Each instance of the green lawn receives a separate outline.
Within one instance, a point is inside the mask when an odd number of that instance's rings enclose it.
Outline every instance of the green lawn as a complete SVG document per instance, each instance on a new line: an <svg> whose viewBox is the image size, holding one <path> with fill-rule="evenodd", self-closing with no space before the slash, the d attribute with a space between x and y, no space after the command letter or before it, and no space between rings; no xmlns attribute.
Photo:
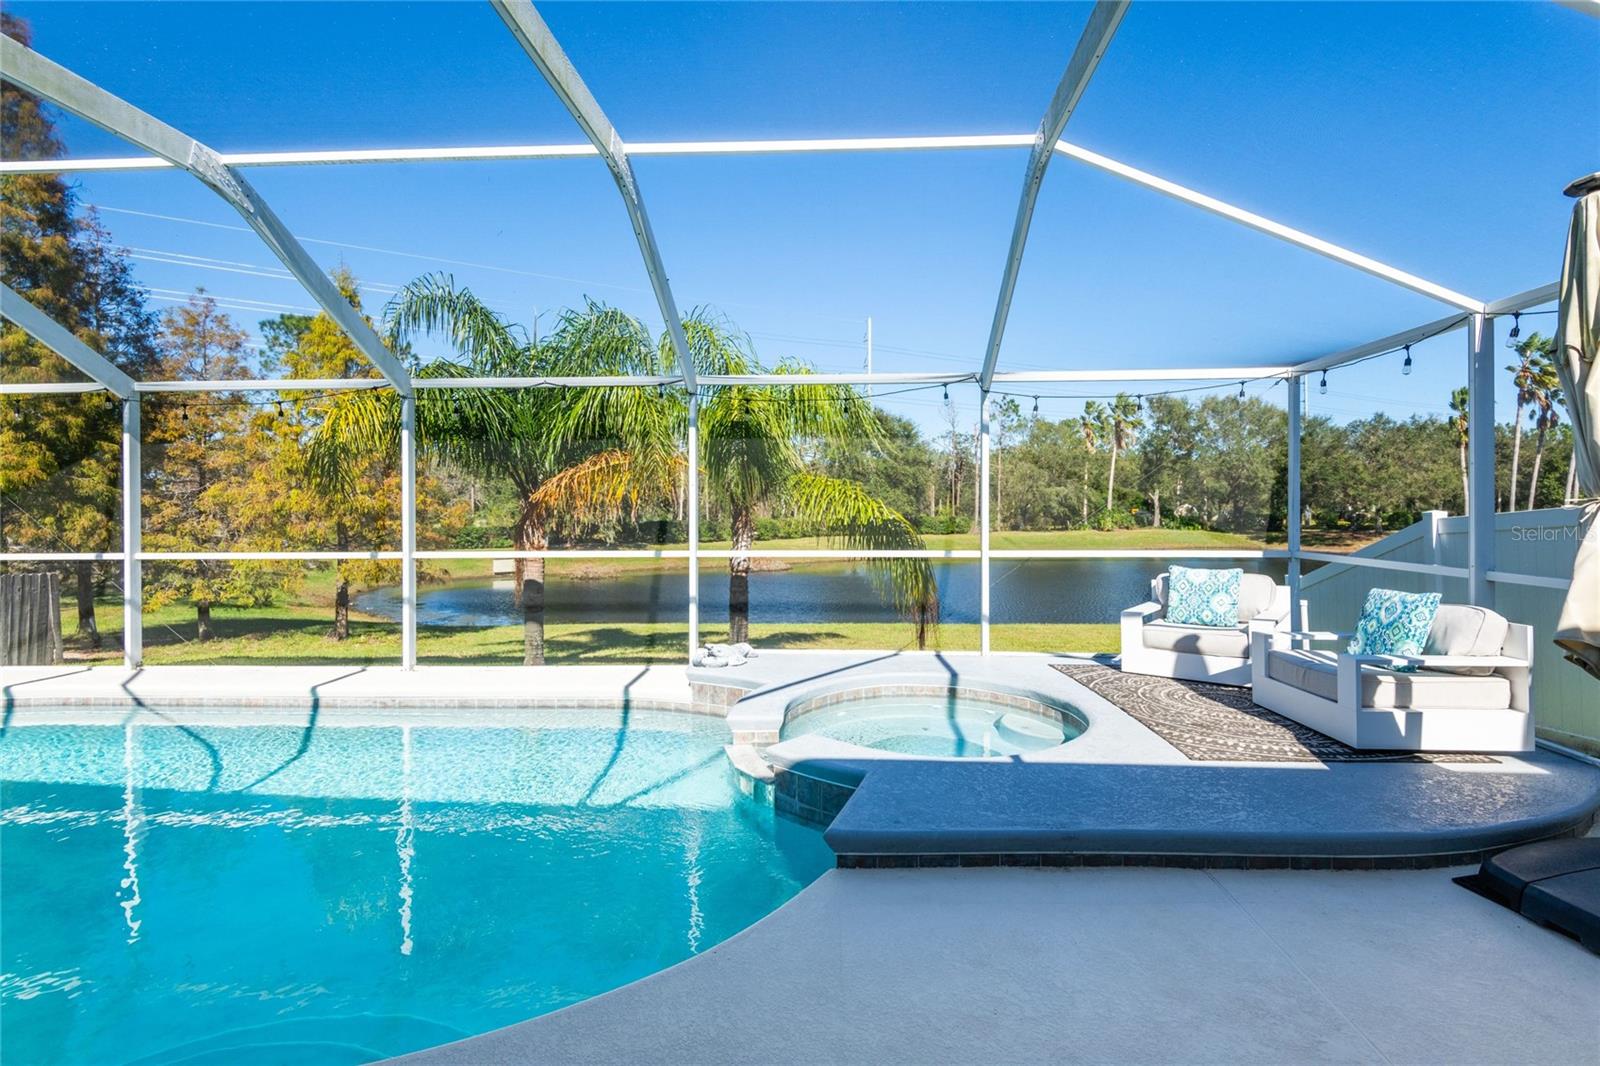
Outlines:
<svg viewBox="0 0 1600 1066"><path fill-rule="evenodd" d="M330 640L331 608L315 604L290 604L263 608L214 608L213 626L218 638L202 644L196 641L192 608L169 607L145 613L145 661L149 664L316 664L397 662L400 654L399 625L353 613L350 638L342 642ZM547 663L680 662L685 653L682 623L553 624L546 628ZM915 636L909 623L752 624L752 641L760 647L811 649L913 649ZM421 662L517 664L522 660L522 629L516 625L483 628L423 627L418 634L418 655ZM1118 637L1115 624L1027 624L993 626L992 641L998 651L1115 651ZM96 608L104 646L94 653L75 637L76 608L65 609L63 623L71 658L113 661L120 659L121 613L117 603L108 600ZM942 650L977 650L979 637L975 623L940 625L930 647ZM727 633L706 625L700 634L703 641L726 640Z"/></svg>

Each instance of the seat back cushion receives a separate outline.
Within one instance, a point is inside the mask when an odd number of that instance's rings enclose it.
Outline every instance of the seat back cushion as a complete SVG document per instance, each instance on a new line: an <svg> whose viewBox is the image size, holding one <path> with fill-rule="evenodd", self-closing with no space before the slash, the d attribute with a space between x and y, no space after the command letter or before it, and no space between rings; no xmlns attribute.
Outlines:
<svg viewBox="0 0 1600 1066"><path fill-rule="evenodd" d="M1176 624L1215 627L1235 627L1240 621L1239 605L1242 568L1217 569L1191 568L1174 565L1168 568L1167 597L1165 619Z"/></svg>
<svg viewBox="0 0 1600 1066"><path fill-rule="evenodd" d="M1497 656L1502 652L1509 630L1509 622L1504 616L1480 606L1452 604L1441 604L1436 613L1423 654L1451 656ZM1452 667L1439 669L1454 673L1483 676L1493 673L1493 667Z"/></svg>
<svg viewBox="0 0 1600 1066"><path fill-rule="evenodd" d="M1348 649L1352 654L1414 656L1422 654L1440 602L1439 593L1418 594L1374 587L1369 591L1356 627L1355 636ZM1409 670L1415 667L1395 667L1399 670Z"/></svg>
<svg viewBox="0 0 1600 1066"><path fill-rule="evenodd" d="M1247 572L1242 575L1241 579L1238 604L1238 622L1246 623L1268 609L1271 605L1276 588L1276 582L1271 576Z"/></svg>

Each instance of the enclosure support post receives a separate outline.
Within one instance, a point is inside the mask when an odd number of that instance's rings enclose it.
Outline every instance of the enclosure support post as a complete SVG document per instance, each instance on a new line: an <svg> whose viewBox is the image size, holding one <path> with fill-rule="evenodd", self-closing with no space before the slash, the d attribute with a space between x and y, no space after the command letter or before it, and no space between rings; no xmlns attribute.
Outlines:
<svg viewBox="0 0 1600 1066"><path fill-rule="evenodd" d="M1469 458L1469 498L1467 507L1469 536L1468 565L1468 594L1472 604L1493 607L1493 594L1488 575L1494 567L1495 511L1495 380L1493 320L1486 313L1472 314L1468 324L1469 400L1468 416Z"/></svg>
<svg viewBox="0 0 1600 1066"><path fill-rule="evenodd" d="M698 470L699 466L698 396L696 391L691 390L688 397L686 492L688 551L688 656L691 663L699 642L699 521L700 515Z"/></svg>
<svg viewBox="0 0 1600 1066"><path fill-rule="evenodd" d="M415 668L417 661L417 595L416 544L416 462L415 443L416 421L416 399L414 394L401 395L400 471L401 477L401 520L402 668L408 670Z"/></svg>
<svg viewBox="0 0 1600 1066"><path fill-rule="evenodd" d="M980 435L978 480L980 537L980 649L983 656L991 653L990 617L991 610L990 557L990 534L991 514L990 491L991 441L990 422L991 413L989 391L983 390L980 401Z"/></svg>
<svg viewBox="0 0 1600 1066"><path fill-rule="evenodd" d="M137 395L122 400L121 485L121 504L123 567L122 581L123 597L123 636L125 663L130 670L142 665L142 563L140 559L142 514L141 489L141 407Z"/></svg>
<svg viewBox="0 0 1600 1066"><path fill-rule="evenodd" d="M1293 627L1302 628L1301 599L1301 564L1300 560L1302 523L1301 471L1302 393L1303 380L1300 375L1291 375L1288 379L1287 409L1286 534L1289 555L1287 578L1290 595L1290 617Z"/></svg>

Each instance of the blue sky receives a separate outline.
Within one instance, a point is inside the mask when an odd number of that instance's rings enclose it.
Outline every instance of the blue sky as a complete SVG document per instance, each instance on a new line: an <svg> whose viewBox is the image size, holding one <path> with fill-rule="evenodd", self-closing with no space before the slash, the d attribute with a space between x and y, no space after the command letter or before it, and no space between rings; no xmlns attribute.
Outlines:
<svg viewBox="0 0 1600 1066"><path fill-rule="evenodd" d="M1548 3L1210 4L1142 2L1133 6L1066 134L1069 140L1487 299L1555 280L1569 205L1560 187L1600 164L1600 22ZM795 355L832 370L860 367L865 317L873 316L879 370L976 369L989 325L1026 153L1022 151L637 160L638 172L680 304L715 306L751 333L764 359ZM749 4L550 4L541 9L623 136L631 140L1032 132L1087 16L1088 4ZM36 48L220 150L571 142L582 138L486 3L16 3L9 9L33 22ZM1046 179L1001 360L1004 368L1262 364L1311 357L1444 315L1445 306L1059 158ZM368 283L371 305L421 271L446 269L517 321L592 297L658 320L624 213L602 165L595 160L254 170L251 180L327 265L343 260ZM307 306L299 286L251 271L275 263L216 198L180 173L86 175L80 182L160 303L202 283L252 323L263 308ZM1334 415L1437 413L1464 376L1464 339L1458 334L1416 347L1418 373L1401 378L1398 356L1343 373L1309 406ZM72 120L62 124L73 155L128 154L114 138ZM931 429L940 420L938 391L894 402ZM1043 415L1075 413L1079 401L1045 399ZM1092 390L1040 385L1044 395Z"/></svg>

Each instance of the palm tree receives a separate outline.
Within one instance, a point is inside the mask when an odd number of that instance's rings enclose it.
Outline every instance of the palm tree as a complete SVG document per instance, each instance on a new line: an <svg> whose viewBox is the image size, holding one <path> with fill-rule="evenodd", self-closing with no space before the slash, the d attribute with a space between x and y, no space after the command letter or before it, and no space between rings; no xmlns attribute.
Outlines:
<svg viewBox="0 0 1600 1066"><path fill-rule="evenodd" d="M1469 404L1470 390L1466 387L1458 387L1452 391L1449 405L1451 426L1455 432L1463 491L1463 513L1470 509L1468 454L1469 438Z"/></svg>
<svg viewBox="0 0 1600 1066"><path fill-rule="evenodd" d="M1520 474L1520 448L1522 433L1522 415L1526 406L1535 401L1536 364L1540 357L1551 357L1554 351L1554 341L1535 332L1516 345L1515 350L1519 358L1518 363L1505 367L1511 373L1516 391L1516 408L1513 423L1513 451L1507 511L1516 511L1518 481Z"/></svg>
<svg viewBox="0 0 1600 1066"><path fill-rule="evenodd" d="M1109 432L1110 459L1106 503L1106 510L1112 509L1117 460L1119 453L1130 447L1135 433L1144 427L1140 416L1141 408L1139 402L1125 393L1119 393L1113 401L1107 413Z"/></svg>
<svg viewBox="0 0 1600 1066"><path fill-rule="evenodd" d="M654 389L612 386L582 389L425 389L416 391L418 453L446 459L478 475L509 479L521 504L511 535L515 551L547 550L555 517L535 496L552 476L615 443L630 449L636 470L664 473L671 460L658 444L682 424L681 406L659 396ZM412 369L416 378L664 375L661 353L635 319L597 305L565 314L550 337L535 343L447 275L428 275L409 283L391 300L386 315L390 336L397 350L416 334L438 335L449 342L457 359L433 360ZM351 450L398 449L399 398L386 391L361 393L331 409L311 441L312 465L331 472ZM543 663L545 650L544 559L517 558L514 575L523 617L525 665Z"/></svg>
<svg viewBox="0 0 1600 1066"><path fill-rule="evenodd" d="M699 408L700 470L682 473L701 477L707 496L729 513L732 543L729 598L730 642L748 641L750 552L755 540L757 511L782 508L846 547L867 550L922 549L923 539L900 513L868 493L859 483L812 472L805 459L804 446L822 443L874 447L881 441L881 426L870 403L851 387L807 383L808 367L788 360L767 371L752 355L747 341L721 321L698 311L684 321L696 370L703 375L792 374L795 383L772 386L727 385L704 388ZM659 462L654 472L642 472L634 456L620 449L598 454L547 482L534 498L539 506L590 521L606 519L677 482L675 477L661 478ZM874 579L893 595L897 608L915 620L918 646L923 647L938 616L938 593L931 568L925 559L876 559L869 563ZM662 449L668 442L658 438L652 445Z"/></svg>
<svg viewBox="0 0 1600 1066"><path fill-rule="evenodd" d="M1527 509L1534 509L1539 473L1548 432L1560 423L1559 406L1564 403L1560 387L1560 380L1554 363L1547 359L1539 358L1534 361L1532 376L1533 409L1530 413L1531 419L1537 430L1535 456L1528 484Z"/></svg>
<svg viewBox="0 0 1600 1066"><path fill-rule="evenodd" d="M1106 407L1094 399L1085 402L1083 410L1078 421L1080 435L1085 448L1083 464L1082 521L1087 526L1089 464L1090 456L1096 451L1108 424L1108 417Z"/></svg>

